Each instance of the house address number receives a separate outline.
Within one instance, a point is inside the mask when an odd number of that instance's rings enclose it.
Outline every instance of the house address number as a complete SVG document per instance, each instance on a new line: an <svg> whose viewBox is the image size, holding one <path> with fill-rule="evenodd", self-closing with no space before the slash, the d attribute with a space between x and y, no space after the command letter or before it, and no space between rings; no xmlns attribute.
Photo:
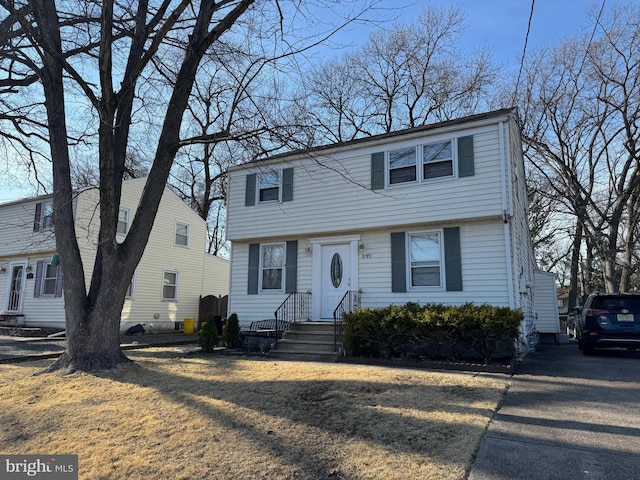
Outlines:
<svg viewBox="0 0 640 480"><path fill-rule="evenodd" d="M371 253L362 253L361 255L361 259L368 259L373 258L373 254Z"/></svg>

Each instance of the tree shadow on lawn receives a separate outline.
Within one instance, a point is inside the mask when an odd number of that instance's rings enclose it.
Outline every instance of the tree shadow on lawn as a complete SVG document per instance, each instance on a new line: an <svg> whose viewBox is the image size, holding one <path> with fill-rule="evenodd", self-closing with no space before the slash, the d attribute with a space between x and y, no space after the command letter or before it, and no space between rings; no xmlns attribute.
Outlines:
<svg viewBox="0 0 640 480"><path fill-rule="evenodd" d="M154 362L145 362L145 356L162 358L153 352L144 351L136 354L136 362L113 371L104 371L97 375L114 381L153 388L161 395L214 425L237 432L253 446L255 457L276 458L288 465L295 465L300 474L309 478L325 477L333 470L345 469L341 460L355 441L388 453L424 456L436 462L458 466L465 472L476 452L481 438L498 402L506 388L507 379L502 375L493 383L490 375L483 375L492 386L483 386L479 379L472 380L470 385L443 385L437 380L415 380L435 373L416 373L399 370L392 382L372 379L322 379L323 366L316 366L317 378L287 380L286 376L299 364L268 359L204 356L197 358L174 359L183 367L184 373L154 367ZM270 379L233 379L233 375L241 375L252 367L248 362L269 363L274 373ZM213 376L210 381L202 370L203 362L210 364ZM473 379L471 374L459 374L466 380ZM345 372L355 366L343 366ZM472 406L475 400L483 406Z"/></svg>

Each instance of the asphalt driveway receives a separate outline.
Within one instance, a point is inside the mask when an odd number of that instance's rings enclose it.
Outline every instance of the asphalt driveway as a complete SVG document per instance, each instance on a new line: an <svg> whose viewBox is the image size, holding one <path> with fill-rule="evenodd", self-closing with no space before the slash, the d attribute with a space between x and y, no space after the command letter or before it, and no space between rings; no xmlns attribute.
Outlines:
<svg viewBox="0 0 640 480"><path fill-rule="evenodd" d="M468 480L580 480L621 480L640 479L640 353L620 350L603 351L592 357L583 356L575 344L565 345L542 345L526 358L513 378L513 382L484 438Z"/></svg>

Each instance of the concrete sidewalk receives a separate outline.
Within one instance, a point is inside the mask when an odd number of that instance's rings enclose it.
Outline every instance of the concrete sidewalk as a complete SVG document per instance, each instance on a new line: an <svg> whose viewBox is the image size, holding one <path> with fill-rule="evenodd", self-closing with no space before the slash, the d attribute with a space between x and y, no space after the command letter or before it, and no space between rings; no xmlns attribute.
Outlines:
<svg viewBox="0 0 640 480"><path fill-rule="evenodd" d="M583 356L575 344L565 345L540 345L536 352L527 356L515 375L511 386L484 437L468 480L574 480L578 479L601 480L627 480L640 478L640 352L630 352L619 350L603 351L592 357Z"/></svg>
<svg viewBox="0 0 640 480"><path fill-rule="evenodd" d="M37 359L56 358L65 350L65 338L0 336L0 363L9 363ZM166 333L150 333L138 336L130 336L122 335L120 340L121 348L125 350L157 346L189 344L198 344L198 335L185 335L181 332L168 332Z"/></svg>

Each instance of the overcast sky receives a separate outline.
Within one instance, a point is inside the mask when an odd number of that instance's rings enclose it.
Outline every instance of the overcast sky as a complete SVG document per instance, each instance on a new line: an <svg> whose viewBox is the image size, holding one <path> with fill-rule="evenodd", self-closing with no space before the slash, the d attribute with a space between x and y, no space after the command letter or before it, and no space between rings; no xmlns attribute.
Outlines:
<svg viewBox="0 0 640 480"><path fill-rule="evenodd" d="M408 22L412 22L428 3L443 7L457 6L465 13L467 28L462 40L462 48L473 50L485 45L489 47L495 62L511 70L517 69L523 49L531 10L531 0L382 0L378 3L383 9L379 10L379 15L370 17L374 22L370 24L353 26L340 35L339 43L356 45L367 37L376 24L389 17ZM535 0L528 42L527 51L531 51L541 46L558 44L567 37L578 34L587 24L587 11L592 8L600 9L601 3L588 0ZM0 177L0 202L32 195L32 190L22 190L6 183Z"/></svg>

